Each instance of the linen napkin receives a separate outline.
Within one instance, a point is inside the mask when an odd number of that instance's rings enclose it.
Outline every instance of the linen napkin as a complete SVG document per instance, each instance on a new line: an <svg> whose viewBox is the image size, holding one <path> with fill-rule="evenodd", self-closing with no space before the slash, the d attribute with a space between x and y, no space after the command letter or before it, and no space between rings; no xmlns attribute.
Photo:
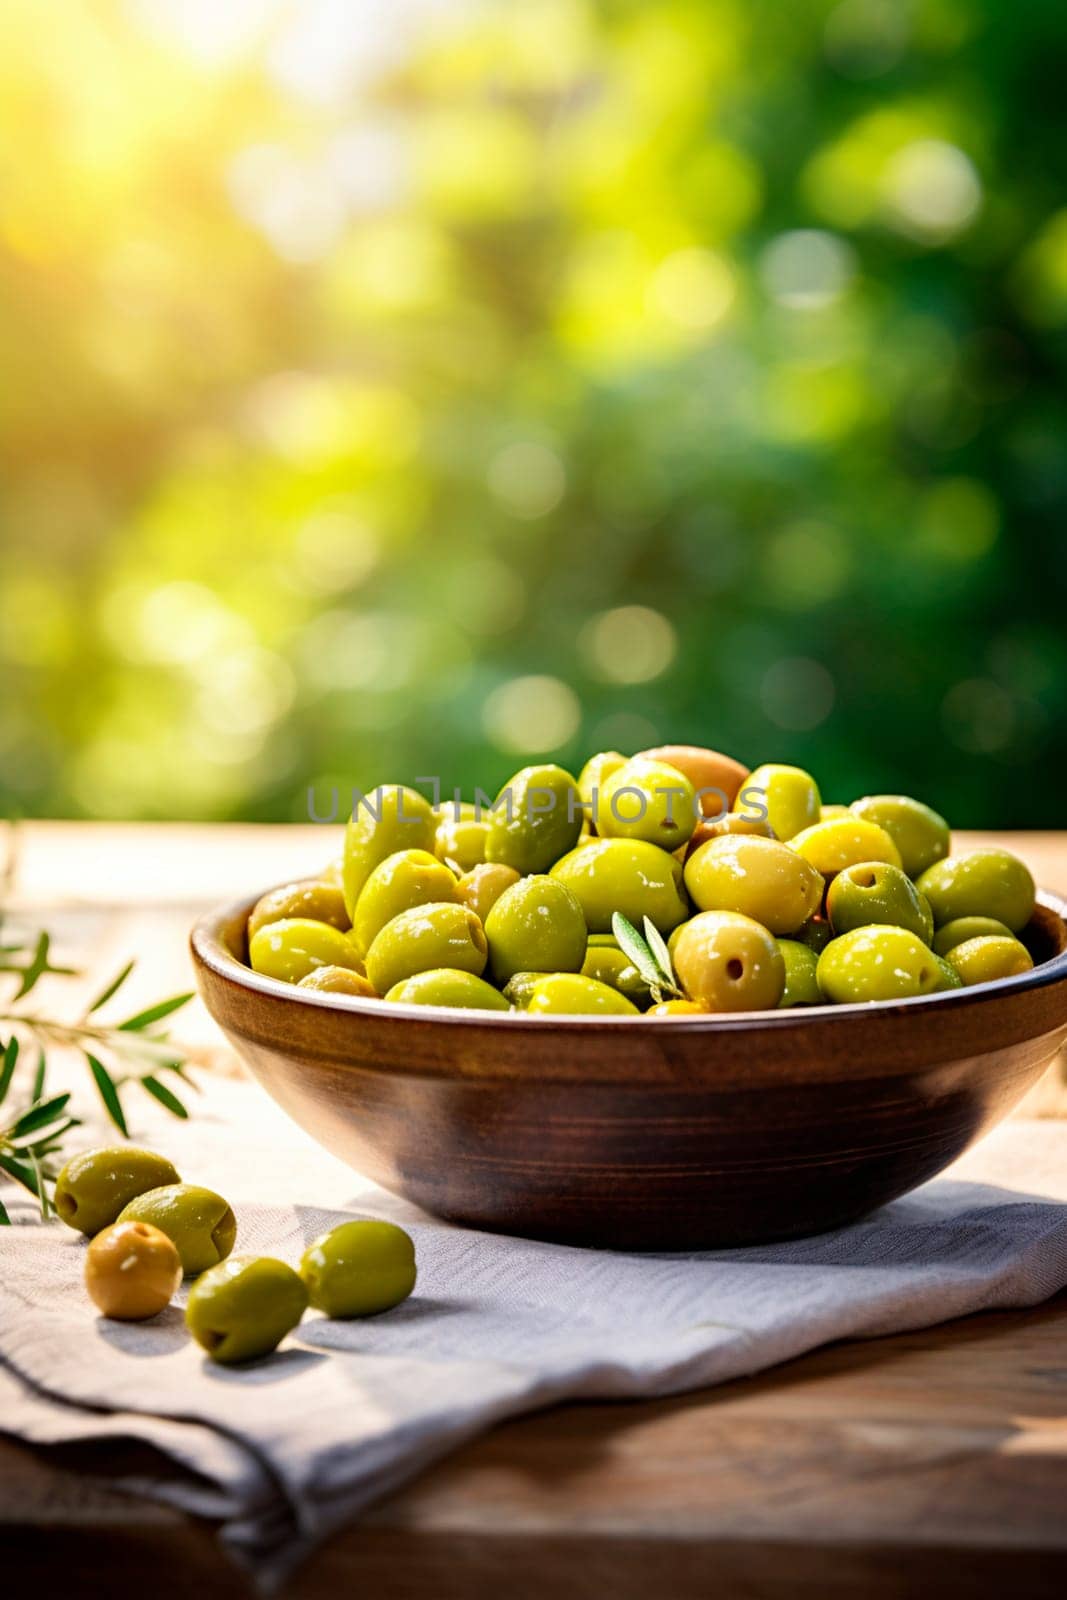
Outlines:
<svg viewBox="0 0 1067 1600"><path fill-rule="evenodd" d="M178 1304L143 1325L100 1318L81 1287L85 1242L58 1224L40 1225L33 1205L8 1204L17 1225L0 1231L0 1429L36 1443L130 1437L155 1445L167 1464L151 1478L126 1479L126 1488L222 1521L222 1538L267 1589L278 1584L316 1543L419 1470L499 1419L565 1399L664 1395L751 1374L833 1340L920 1328L979 1309L1033 1305L1067 1285L1067 1122L1008 1121L945 1175L851 1228L787 1244L687 1254L599 1252L486 1234L441 1223L358 1176L322 1152L250 1082L215 1079L188 1125L150 1116L137 1134L173 1159L187 1179L215 1187L232 1201L239 1219L238 1252L271 1253L295 1263L308 1241L341 1220L364 1214L399 1221L415 1239L419 1276L415 1296L387 1315L346 1324L311 1314L274 1355L241 1370L216 1367L187 1336Z"/></svg>

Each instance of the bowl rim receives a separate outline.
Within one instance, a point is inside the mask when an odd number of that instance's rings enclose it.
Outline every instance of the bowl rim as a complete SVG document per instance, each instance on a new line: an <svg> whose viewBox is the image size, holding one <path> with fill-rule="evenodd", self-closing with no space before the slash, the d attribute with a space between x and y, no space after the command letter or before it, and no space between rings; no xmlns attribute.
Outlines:
<svg viewBox="0 0 1067 1600"><path fill-rule="evenodd" d="M860 1017L903 1015L932 1006L950 1010L1021 991L1040 989L1067 980L1067 945L1056 955L1024 973L948 991L887 1001L861 1002L664 1018L622 1015L530 1015L522 1011L501 1011L407 1004L311 990L254 972L230 952L221 935L226 925L247 914L268 889L208 910L196 920L189 936L193 958L218 977L254 993L319 1010L371 1017L377 1022L432 1022L454 1028L495 1028L572 1031L622 1028L663 1037L663 1030L719 1034L770 1029L777 1031L809 1027L814 1023L840 1027ZM1035 903L1067 924L1067 899L1039 888Z"/></svg>

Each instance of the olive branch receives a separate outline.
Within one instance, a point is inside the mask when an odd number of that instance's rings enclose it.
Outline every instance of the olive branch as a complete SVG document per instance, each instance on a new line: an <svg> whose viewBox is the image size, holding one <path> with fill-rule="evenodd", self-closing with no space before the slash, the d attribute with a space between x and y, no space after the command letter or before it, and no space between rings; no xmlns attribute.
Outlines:
<svg viewBox="0 0 1067 1600"><path fill-rule="evenodd" d="M42 929L0 944L0 972L17 976L18 985L0 1012L0 1023L10 1030L6 1043L0 1042L0 1106L6 1103L14 1082L23 1044L34 1044L37 1052L28 1096L0 1129L0 1172L36 1196L44 1219L51 1212L50 1187L55 1180L66 1135L81 1122L67 1111L71 1093L47 1093L49 1047L74 1048L82 1054L108 1118L123 1137L129 1136L122 1094L128 1084L135 1083L173 1115L185 1119L189 1111L163 1073L189 1084L181 1054L158 1024L189 1002L192 992L175 995L114 1023L100 1023L95 1014L120 991L136 965L129 961L73 1022L65 1022L37 1009L30 1010L20 1005L46 974L68 977L80 976L77 969L52 962L50 933ZM0 1200L0 1226L11 1221Z"/></svg>

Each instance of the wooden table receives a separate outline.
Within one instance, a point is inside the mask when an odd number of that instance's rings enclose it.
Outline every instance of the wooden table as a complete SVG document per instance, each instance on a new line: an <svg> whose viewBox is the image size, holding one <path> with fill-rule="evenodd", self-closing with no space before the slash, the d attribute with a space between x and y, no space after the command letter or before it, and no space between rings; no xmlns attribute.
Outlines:
<svg viewBox="0 0 1067 1600"><path fill-rule="evenodd" d="M569 1405L496 1428L411 1484L319 1552L285 1593L298 1600L358 1591L390 1600L500 1600L645 1597L866 1596L1061 1596L1067 1581L1067 1295L1034 1311L977 1316L921 1333L834 1346L760 1376L664 1403ZM143 992L155 995L184 977L184 931L197 905L310 868L334 852L333 829L123 828L36 824L22 828L6 899L40 910L75 942L89 934L101 964L129 949L144 952ZM44 1597L73 1582L84 1597L152 1592L153 1600L182 1596L247 1596L248 1586L219 1553L211 1527L109 1488L109 1478L152 1465L144 1448L31 1450L0 1440L0 1570L12 1595L29 1583ZM1008 840L1049 887L1067 886L1067 835L1015 835ZM1067 1115L1063 1076L1053 1071L1027 1101L1029 1114ZM202 1016L191 1023L197 1055L221 1071L234 1067Z"/></svg>

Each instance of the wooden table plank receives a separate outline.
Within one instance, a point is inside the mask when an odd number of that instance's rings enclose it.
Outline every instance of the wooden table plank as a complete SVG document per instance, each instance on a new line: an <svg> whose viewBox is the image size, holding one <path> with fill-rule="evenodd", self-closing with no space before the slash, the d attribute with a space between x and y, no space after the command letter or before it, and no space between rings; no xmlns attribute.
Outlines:
<svg viewBox="0 0 1067 1600"><path fill-rule="evenodd" d="M1067 1296L1034 1311L976 1317L925 1332L832 1347L758 1377L667 1402L567 1406L498 1427L392 1496L314 1556L289 1592L295 1600L315 1600L357 1587L397 1600L569 1597L597 1593L621 1600L662 1592L677 1600L698 1596L977 1595L1009 1588L1015 1597L1061 1594L1067 1568ZM309 828L88 827L69 823L22 826L7 899L45 916L73 946L91 946L98 969L140 950L139 997L185 984L187 926L200 905L312 868L336 850L336 830ZM34 1451L0 1440L0 1546L7 1585L32 1582L46 1595L76 1570L81 1594L114 1597L150 1586L155 1600L202 1591L228 1600L250 1595L246 1581L221 1557L211 1528L154 1503L128 1499L110 1485L134 1464L152 1466L151 1453L133 1444ZM1042 883L1067 887L1067 835L999 836L1027 859ZM193 1011L188 1033L201 1060L233 1068L206 1016ZM1049 1115L1066 1109L1062 1078L1038 1087Z"/></svg>

